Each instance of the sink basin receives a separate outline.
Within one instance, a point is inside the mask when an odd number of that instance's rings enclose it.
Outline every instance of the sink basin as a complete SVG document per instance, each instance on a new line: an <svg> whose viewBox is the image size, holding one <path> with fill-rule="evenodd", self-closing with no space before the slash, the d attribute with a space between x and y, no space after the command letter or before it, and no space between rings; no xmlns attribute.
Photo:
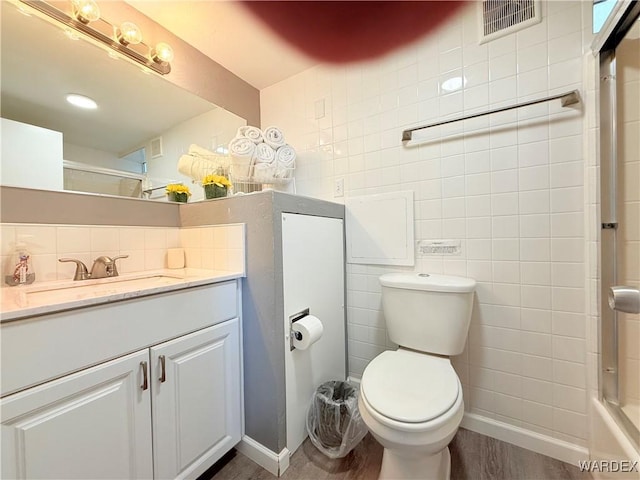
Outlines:
<svg viewBox="0 0 640 480"><path fill-rule="evenodd" d="M39 288L30 288L26 293L27 301L40 304L57 303L68 301L140 290L176 284L184 282L183 278L176 276L171 276L160 274L148 275L150 276L120 277L63 283Z"/></svg>

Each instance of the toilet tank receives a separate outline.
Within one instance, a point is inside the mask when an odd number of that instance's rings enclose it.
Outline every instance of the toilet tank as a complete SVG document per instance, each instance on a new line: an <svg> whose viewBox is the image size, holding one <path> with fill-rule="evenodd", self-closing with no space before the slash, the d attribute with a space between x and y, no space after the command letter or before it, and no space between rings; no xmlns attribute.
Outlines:
<svg viewBox="0 0 640 480"><path fill-rule="evenodd" d="M428 353L450 356L462 353L464 348L470 322L476 281L472 279L461 277L432 274L404 273L383 274L379 279L382 286L382 302L388 335L393 342L401 346Z"/></svg>

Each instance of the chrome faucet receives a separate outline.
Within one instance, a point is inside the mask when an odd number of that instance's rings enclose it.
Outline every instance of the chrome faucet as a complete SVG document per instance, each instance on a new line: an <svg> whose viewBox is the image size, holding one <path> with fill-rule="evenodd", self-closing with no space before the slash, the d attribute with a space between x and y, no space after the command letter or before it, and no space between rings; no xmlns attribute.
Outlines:
<svg viewBox="0 0 640 480"><path fill-rule="evenodd" d="M85 264L80 260L69 258L60 258L59 262L76 262L76 269L73 280L76 281L80 280L95 279L115 277L119 276L117 269L116 260L123 258L128 258L128 255L120 255L112 258L105 256L101 256L95 259L90 273L89 273Z"/></svg>

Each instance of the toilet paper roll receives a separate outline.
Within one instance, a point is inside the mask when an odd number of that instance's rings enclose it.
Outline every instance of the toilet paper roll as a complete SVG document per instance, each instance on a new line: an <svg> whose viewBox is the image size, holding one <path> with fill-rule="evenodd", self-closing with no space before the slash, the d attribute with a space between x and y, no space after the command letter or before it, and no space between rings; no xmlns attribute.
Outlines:
<svg viewBox="0 0 640 480"><path fill-rule="evenodd" d="M323 326L321 321L316 317L312 315L308 315L292 324L293 336L293 344L296 349L305 350L320 339L323 333Z"/></svg>
<svg viewBox="0 0 640 480"><path fill-rule="evenodd" d="M169 269L179 269L184 268L185 264L185 256L183 248L170 248L167 252L167 263Z"/></svg>

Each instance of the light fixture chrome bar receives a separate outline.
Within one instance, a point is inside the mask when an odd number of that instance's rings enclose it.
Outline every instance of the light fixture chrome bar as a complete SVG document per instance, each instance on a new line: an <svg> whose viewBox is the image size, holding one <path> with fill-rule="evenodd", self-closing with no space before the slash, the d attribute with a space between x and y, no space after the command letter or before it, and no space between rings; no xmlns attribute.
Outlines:
<svg viewBox="0 0 640 480"><path fill-rule="evenodd" d="M550 101L560 99L563 107L566 107L580 102L580 95L578 90L572 90L574 91L543 98L520 103L483 112L434 123L422 126L404 130L402 134L402 142L412 140L412 133L416 131L447 124L475 118L501 112Z"/></svg>
<svg viewBox="0 0 640 480"><path fill-rule="evenodd" d="M104 44L112 49L158 73L164 75L170 73L171 67L168 62L159 63L123 45L113 38L70 16L64 12L42 0L18 0L22 3L75 30L79 31ZM113 27L107 20L100 19L105 23Z"/></svg>

